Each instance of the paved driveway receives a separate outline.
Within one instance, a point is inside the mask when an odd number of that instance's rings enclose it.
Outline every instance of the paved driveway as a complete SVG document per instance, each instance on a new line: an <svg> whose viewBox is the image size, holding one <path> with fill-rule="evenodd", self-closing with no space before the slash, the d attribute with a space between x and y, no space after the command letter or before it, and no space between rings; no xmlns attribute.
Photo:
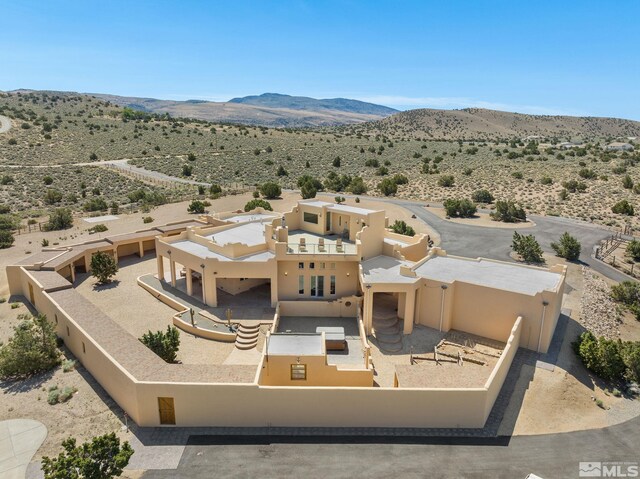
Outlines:
<svg viewBox="0 0 640 479"><path fill-rule="evenodd" d="M5 479L24 479L27 467L31 459L45 439L47 435L47 430L45 426L38 421L29 419L13 419L0 422L0 478Z"/></svg>
<svg viewBox="0 0 640 479"><path fill-rule="evenodd" d="M561 434L533 436L501 437L490 439L439 438L337 437L265 437L193 436L185 449L177 470L147 471L142 477L146 479L233 477L241 478L256 477L354 478L367 477L444 478L525 478L531 471L546 479L578 478L578 463L582 461L640 461L638 442L640 434L640 417L622 424L603 429Z"/></svg>

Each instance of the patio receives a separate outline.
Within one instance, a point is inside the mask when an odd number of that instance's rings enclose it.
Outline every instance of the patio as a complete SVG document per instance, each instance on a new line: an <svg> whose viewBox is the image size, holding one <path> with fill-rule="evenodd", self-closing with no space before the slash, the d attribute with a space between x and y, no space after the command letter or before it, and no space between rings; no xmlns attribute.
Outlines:
<svg viewBox="0 0 640 479"><path fill-rule="evenodd" d="M327 364L351 366L356 365L360 366L364 364L364 355L357 322L357 319L353 317L316 317L294 316L282 316L279 320L276 333L316 333L316 328L321 327L340 327L344 329L346 348L342 351L327 351Z"/></svg>
<svg viewBox="0 0 640 479"><path fill-rule="evenodd" d="M294 230L289 232L287 252L291 254L340 254L355 255L357 251L355 243L342 238L341 235L334 234L326 235L321 235L301 230Z"/></svg>

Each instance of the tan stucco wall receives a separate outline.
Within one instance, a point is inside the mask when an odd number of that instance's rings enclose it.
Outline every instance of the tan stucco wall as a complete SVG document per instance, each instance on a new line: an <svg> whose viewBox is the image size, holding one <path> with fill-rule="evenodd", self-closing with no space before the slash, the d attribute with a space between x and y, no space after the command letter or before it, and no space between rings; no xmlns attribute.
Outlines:
<svg viewBox="0 0 640 479"><path fill-rule="evenodd" d="M324 276L324 299L333 299L356 294L358 290L358 261L336 261L329 259L325 260L317 255L313 257L309 256L293 261L278 261L277 269L278 277L278 300L292 300L304 298L310 298L311 276ZM305 295L299 295L298 285L300 275L305 276ZM332 275L336 276L336 295L330 295L330 279ZM309 268L309 262L314 262L314 269ZM304 269L299 268L299 262L304 263ZM325 265L323 270L321 263ZM335 268L331 269L333 263Z"/></svg>
<svg viewBox="0 0 640 479"><path fill-rule="evenodd" d="M269 280L264 278L217 278L217 288L233 295L236 295L249 290L253 288L269 282Z"/></svg>
<svg viewBox="0 0 640 479"><path fill-rule="evenodd" d="M360 368L349 369L339 368L334 365L327 365L325 356L305 356L301 358L294 356L276 356L270 355L263 360L258 383L265 386L289 386L298 387L321 386L350 387L373 387L373 369L364 369L364 364ZM292 364L306 364L307 380L291 380L290 373Z"/></svg>

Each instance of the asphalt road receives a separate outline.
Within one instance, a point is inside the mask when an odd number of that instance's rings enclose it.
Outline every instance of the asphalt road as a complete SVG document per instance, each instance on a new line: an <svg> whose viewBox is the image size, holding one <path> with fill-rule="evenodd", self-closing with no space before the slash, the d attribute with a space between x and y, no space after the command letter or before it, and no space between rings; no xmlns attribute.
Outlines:
<svg viewBox="0 0 640 479"><path fill-rule="evenodd" d="M580 461L633 462L640 461L638 438L640 431L640 417L625 423L608 428L552 435L506 437L469 440L453 438L389 438L367 437L363 438L335 437L229 437L193 436L185 449L177 470L149 470L142 477L146 479L184 478L189 479L218 477L231 478L269 477L288 478L358 478L362 477L447 478L524 478L532 472L546 479L579 478L578 465Z"/></svg>

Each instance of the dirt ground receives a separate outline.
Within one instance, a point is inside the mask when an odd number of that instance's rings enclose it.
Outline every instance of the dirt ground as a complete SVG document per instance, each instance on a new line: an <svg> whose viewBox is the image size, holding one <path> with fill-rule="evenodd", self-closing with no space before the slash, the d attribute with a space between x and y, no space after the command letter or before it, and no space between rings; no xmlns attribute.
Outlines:
<svg viewBox="0 0 640 479"><path fill-rule="evenodd" d="M500 429L500 434L526 435L555 433L598 428L613 425L627 420L640 414L640 400L623 397L618 398L613 396L605 384L589 373L572 350L571 344L584 329L581 323L581 300L584 277L580 265L564 261L553 256L553 261L567 264L568 268L563 308L571 310L571 316L568 321L563 343L554 371L524 365L523 369ZM640 323L630 315L624 315L620 330L620 338L624 340L640 340ZM605 409L600 408L596 403L597 398L603 401ZM614 282L605 279L609 285ZM552 261L550 256L546 262Z"/></svg>
<svg viewBox="0 0 640 479"><path fill-rule="evenodd" d="M443 219L445 219L454 223L455 223L494 228L506 228L511 229L515 228L517 229L535 226L533 222L528 220L520 223L506 223L492 220L488 213L477 213L471 218L447 218L446 212L443 207L437 207L431 206L426 208L427 210Z"/></svg>
<svg viewBox="0 0 640 479"><path fill-rule="evenodd" d="M503 423L501 432L521 435L550 433L600 427L621 422L640 414L640 401L608 396L603 386L590 376L572 352L570 344L580 331L580 296L582 292L582 276L579 265L570 263L564 307L573 310L566 331L564 344L554 371L525 366ZM52 373L42 375L20 383L1 383L0 420L23 417L40 420L48 427L49 435L35 458L58 453L62 439L73 435L81 442L97 435L114 431L125 437L122 411L80 365L77 370L65 373L59 368ZM90 235L86 231L91 225L78 219L74 228L62 232L34 233L17 236L15 246L0 253L0 298L8 298L5 266L39 249L41 240L46 237L51 243L68 244L149 227L142 222L143 213L136 213L105 223L110 229L106 233ZM12 310L8 301L0 305L0 340L5 341L11 336L13 327L18 323L17 315L28 311L24 304ZM419 232L429 233L429 229L400 207L362 199L361 207L385 207L390 220L404 219ZM150 226L188 218L185 202L156 208L149 214L156 219ZM158 317L159 324L166 325L173 310L153 300L152 296L140 289L135 300L143 302L148 310ZM51 406L46 402L48 387L55 385L76 387L78 391L67 403ZM184 350L193 361L204 360L209 349L204 340L183 336ZM213 202L210 211L226 211L243 207L250 195L224 197ZM640 339L640 323L626 314L620 329L622 339ZM146 259L127 269L123 267L121 280L133 280L134 276L144 270L155 271L155 261ZM96 300L99 306L112 309L124 318L126 310L116 304L120 294L110 293ZM282 199L271 202L276 211L288 210L299 198L299 194L285 194ZM392 379L393 362L403 363L409 359L399 355L389 359L389 370L381 370L378 379L387 385ZM134 335L146 328L146 324L133 321L127 326ZM591 398L602 399L607 409L600 409ZM80 285L79 290L91 288L90 279ZM374 363L378 353L373 349ZM205 359L224 361L222 355L217 359ZM356 204L350 199L347 204Z"/></svg>

